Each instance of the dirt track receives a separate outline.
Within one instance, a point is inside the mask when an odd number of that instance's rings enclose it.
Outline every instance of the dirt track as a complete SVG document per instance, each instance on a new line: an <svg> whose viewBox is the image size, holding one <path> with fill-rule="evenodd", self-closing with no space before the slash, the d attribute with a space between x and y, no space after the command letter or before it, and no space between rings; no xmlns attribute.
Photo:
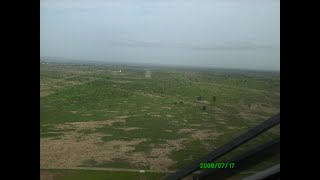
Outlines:
<svg viewBox="0 0 320 180"><path fill-rule="evenodd" d="M146 73L145 78L151 78L151 71L150 70L146 70Z"/></svg>

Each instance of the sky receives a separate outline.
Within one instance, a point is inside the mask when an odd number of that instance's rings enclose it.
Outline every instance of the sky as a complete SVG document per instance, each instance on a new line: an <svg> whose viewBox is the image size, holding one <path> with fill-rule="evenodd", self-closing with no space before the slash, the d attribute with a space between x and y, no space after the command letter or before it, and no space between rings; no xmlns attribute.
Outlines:
<svg viewBox="0 0 320 180"><path fill-rule="evenodd" d="M265 70L280 70L280 0L40 0L40 56L46 56L112 62L146 63L151 64L231 68Z"/></svg>

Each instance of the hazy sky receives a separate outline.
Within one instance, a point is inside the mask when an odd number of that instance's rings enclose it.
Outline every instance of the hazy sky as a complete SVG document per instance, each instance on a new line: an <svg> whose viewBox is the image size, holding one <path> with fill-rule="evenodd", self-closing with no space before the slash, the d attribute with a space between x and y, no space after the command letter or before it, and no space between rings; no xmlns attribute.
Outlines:
<svg viewBox="0 0 320 180"><path fill-rule="evenodd" d="M41 0L41 21L40 30L41 56L56 56L70 58L76 58L120 62L130 62L181 65L210 66L217 67L275 70L280 70L280 2L276 0Z"/></svg>

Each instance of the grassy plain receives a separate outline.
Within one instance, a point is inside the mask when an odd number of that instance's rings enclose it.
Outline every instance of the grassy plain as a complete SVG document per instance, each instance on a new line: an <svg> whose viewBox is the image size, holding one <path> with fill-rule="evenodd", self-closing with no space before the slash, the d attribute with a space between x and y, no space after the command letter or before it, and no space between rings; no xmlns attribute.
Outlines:
<svg viewBox="0 0 320 180"><path fill-rule="evenodd" d="M205 154L217 148L248 129L260 123L266 119L280 112L280 77L279 72L270 72L216 69L153 67L141 67L130 65L40 63L40 75L40 167L48 168L89 167L116 168L148 169L153 170L175 170L180 168ZM280 130L276 127L234 152L229 156L242 152L248 148L279 136ZM269 163L274 163L279 161L277 156ZM68 177L77 176L70 173Z"/></svg>

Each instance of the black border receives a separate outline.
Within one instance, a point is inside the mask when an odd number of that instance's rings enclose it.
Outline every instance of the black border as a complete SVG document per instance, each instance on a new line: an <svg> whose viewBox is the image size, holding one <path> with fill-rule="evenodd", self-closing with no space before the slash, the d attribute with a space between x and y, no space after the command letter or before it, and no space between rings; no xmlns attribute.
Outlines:
<svg viewBox="0 0 320 180"><path fill-rule="evenodd" d="M317 139L319 128L317 121L319 121L317 116L312 117L312 112L319 112L316 98L316 92L317 88L309 88L317 83L316 75L318 66L311 63L318 56L312 57L309 55L313 52L317 52L316 47L311 41L315 39L309 26L315 24L317 18L310 13L318 11L313 9L311 3L306 3L290 0L280 0L280 20L281 24L280 28L280 44L281 50L280 54L281 78L281 94L280 98L281 120L282 123L281 128L281 179L314 179L313 177L317 176L317 162L316 158L319 151L316 151L318 144ZM319 6L314 5L314 9Z"/></svg>
<svg viewBox="0 0 320 180"><path fill-rule="evenodd" d="M39 179L40 159L40 146L39 119L40 99L39 95L40 89L39 79L40 35L40 1L8 1L2 3L2 19L1 23L2 37L1 71L2 75L1 92L2 111L3 115L1 118L1 138L3 143L1 144L2 154L1 162L3 166L2 173L2 179Z"/></svg>
<svg viewBox="0 0 320 180"><path fill-rule="evenodd" d="M40 32L40 1L11 1L12 4L2 4L2 43L1 74L2 106L1 130L3 157L3 177L10 177L10 179L39 179L40 155L39 111L40 105L39 89ZM281 0L281 22L281 85L281 112L282 116L281 135L281 178L290 179L303 179L317 172L317 162L315 158L318 153L316 149L318 138L318 116L312 117L311 112L318 112L318 105L314 103L317 93L317 87L307 88L318 83L317 79L309 81L307 80L317 76L317 66L309 63L313 60L317 60L317 56L313 57L308 54L316 51L317 46L305 41L316 38L312 36L308 24L314 25L317 21L312 19L311 12L316 12L308 3L298 2L291 0ZM307 140L311 141L310 145Z"/></svg>

